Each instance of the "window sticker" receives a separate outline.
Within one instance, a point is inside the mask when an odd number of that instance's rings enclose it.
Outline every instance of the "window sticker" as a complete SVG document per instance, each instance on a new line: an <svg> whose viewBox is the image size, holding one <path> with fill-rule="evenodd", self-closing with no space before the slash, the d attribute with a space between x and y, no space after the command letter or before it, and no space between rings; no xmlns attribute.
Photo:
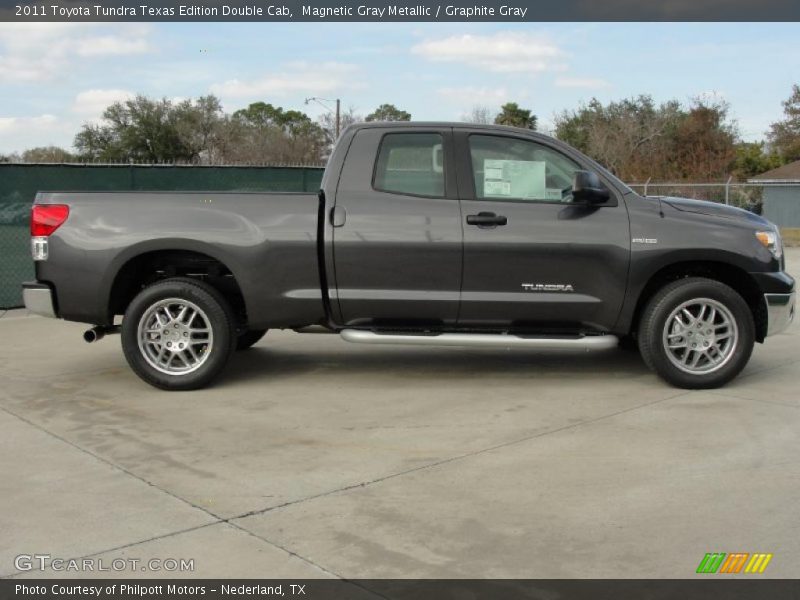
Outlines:
<svg viewBox="0 0 800 600"><path fill-rule="evenodd" d="M483 193L484 197L538 199L546 199L545 171L546 163L542 161L524 161L493 159L484 159L484 178Z"/></svg>

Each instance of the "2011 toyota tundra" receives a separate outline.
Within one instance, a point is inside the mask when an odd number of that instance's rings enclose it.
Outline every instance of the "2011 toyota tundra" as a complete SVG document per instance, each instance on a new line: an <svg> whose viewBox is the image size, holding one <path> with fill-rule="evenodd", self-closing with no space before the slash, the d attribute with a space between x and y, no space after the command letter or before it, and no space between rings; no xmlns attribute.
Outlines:
<svg viewBox="0 0 800 600"><path fill-rule="evenodd" d="M710 202L639 196L596 162L553 138L520 129L452 123L366 123L347 128L332 153L318 193L141 193L71 192L38 194L32 210L32 247L37 282L24 284L24 302L31 312L94 325L84 336L89 341L120 330L124 354L132 369L149 384L171 390L200 388L215 379L235 350L252 346L270 328L306 329L319 325L353 343L598 349L614 347L622 338L636 342L645 362L670 384L691 389L721 386L742 371L756 343L786 328L794 314L795 281L785 273L780 235L773 223L746 211Z"/></svg>

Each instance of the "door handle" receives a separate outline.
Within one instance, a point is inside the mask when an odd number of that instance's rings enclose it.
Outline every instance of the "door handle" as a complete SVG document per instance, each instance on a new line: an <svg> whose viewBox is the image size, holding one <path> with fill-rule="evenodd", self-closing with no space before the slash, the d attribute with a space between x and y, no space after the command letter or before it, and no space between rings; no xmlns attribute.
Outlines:
<svg viewBox="0 0 800 600"><path fill-rule="evenodd" d="M330 214L330 221L333 227L340 227L344 225L346 221L346 211L343 206L337 205L332 208Z"/></svg>
<svg viewBox="0 0 800 600"><path fill-rule="evenodd" d="M476 215L468 215L466 219L467 224L485 228L489 228L499 226L503 226L507 224L508 220L506 216L498 215L492 212L481 212Z"/></svg>

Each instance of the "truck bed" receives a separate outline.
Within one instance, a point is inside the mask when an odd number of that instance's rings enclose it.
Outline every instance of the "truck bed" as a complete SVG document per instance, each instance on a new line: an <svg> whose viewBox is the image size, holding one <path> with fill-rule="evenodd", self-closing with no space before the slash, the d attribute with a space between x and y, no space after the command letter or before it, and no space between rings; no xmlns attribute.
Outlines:
<svg viewBox="0 0 800 600"><path fill-rule="evenodd" d="M274 323L304 325L320 321L324 316L317 251L318 193L220 192L62 192L37 194L38 204L67 204L70 210L68 219L50 238L50 260L36 263L36 280L52 284L58 294L56 299L59 315L67 319L102 324L114 319L108 310L110 296L115 283L108 274L125 273L126 262L146 254L179 249L207 256L226 265L242 289L249 321L253 327L268 327Z"/></svg>

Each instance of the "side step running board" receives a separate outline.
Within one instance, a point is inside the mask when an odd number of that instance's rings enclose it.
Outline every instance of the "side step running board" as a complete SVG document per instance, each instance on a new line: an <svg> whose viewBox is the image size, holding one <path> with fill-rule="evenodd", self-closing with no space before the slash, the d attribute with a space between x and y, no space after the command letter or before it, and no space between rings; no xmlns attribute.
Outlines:
<svg viewBox="0 0 800 600"><path fill-rule="evenodd" d="M403 345L496 347L524 347L542 349L577 349L586 351L611 349L617 346L618 338L613 335L600 335L573 337L522 337L514 335L462 333L420 334L409 334L381 333L352 329L344 329L339 333L345 341L356 343Z"/></svg>

